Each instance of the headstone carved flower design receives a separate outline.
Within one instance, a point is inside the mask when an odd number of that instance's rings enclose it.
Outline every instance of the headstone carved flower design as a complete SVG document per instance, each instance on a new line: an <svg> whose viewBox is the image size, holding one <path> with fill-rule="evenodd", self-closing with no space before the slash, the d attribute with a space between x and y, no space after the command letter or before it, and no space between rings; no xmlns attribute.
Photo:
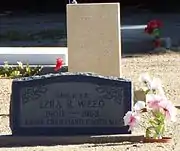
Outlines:
<svg viewBox="0 0 180 151"><path fill-rule="evenodd" d="M143 74L140 76L140 80L145 86L143 89L146 95L146 100L145 102L140 100L136 102L134 106L132 111L128 111L125 115L123 119L124 119L124 124L125 126L129 126L129 131L131 131L138 125L143 126L144 129L145 127L145 137L148 138L160 139L163 138L164 133L166 129L166 125L167 121L172 121L173 123L176 119L176 109L172 102L167 99L164 92L160 79L156 78L152 78L147 74ZM141 118L145 120L145 124Z"/></svg>

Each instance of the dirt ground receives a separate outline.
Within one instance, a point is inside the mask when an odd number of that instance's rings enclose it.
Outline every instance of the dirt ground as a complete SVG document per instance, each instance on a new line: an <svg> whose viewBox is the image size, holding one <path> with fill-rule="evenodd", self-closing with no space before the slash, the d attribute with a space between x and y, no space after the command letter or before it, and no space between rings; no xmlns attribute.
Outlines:
<svg viewBox="0 0 180 151"><path fill-rule="evenodd" d="M133 82L136 87L139 87L138 78L141 73L148 72L154 76L161 78L167 94L167 97L177 106L178 110L177 121L169 124L168 129L167 135L173 137L173 141L168 144L155 144L157 143L152 144L132 143L126 142L114 144L91 144L73 145L55 146L51 147L45 146L25 147L7 148L0 148L0 151L10 151L14 150L21 151L64 151L119 151L174 151L180 151L180 111L179 113L180 105L180 54L170 52L172 53L168 53L159 55L150 55L131 57L127 57L122 59L122 69L123 77L132 79ZM11 80L5 80L1 79L0 82L1 83L0 88L0 134L11 134L8 124L9 105L11 86ZM142 133L141 129L137 128L133 133L137 134L137 133L141 132Z"/></svg>

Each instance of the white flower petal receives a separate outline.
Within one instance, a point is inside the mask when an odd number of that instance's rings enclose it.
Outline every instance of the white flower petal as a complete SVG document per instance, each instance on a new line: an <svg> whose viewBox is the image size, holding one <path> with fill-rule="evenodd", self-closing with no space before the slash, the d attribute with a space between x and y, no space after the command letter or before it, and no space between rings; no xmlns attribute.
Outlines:
<svg viewBox="0 0 180 151"><path fill-rule="evenodd" d="M150 83L150 89L153 90L157 90L162 87L161 80L158 78L153 78L151 82Z"/></svg>
<svg viewBox="0 0 180 151"><path fill-rule="evenodd" d="M176 116L177 114L177 110L174 106L174 110L171 116L171 120L172 122L176 122L177 120Z"/></svg>
<svg viewBox="0 0 180 151"><path fill-rule="evenodd" d="M160 95L152 94L147 94L146 97L146 102L154 101L155 100L159 100L160 101L165 99Z"/></svg>
<svg viewBox="0 0 180 151"><path fill-rule="evenodd" d="M136 111L140 111L141 109L145 108L145 102L143 101L137 101L134 106L134 110Z"/></svg>
<svg viewBox="0 0 180 151"><path fill-rule="evenodd" d="M149 83L151 82L151 79L148 73L144 73L140 75L139 80L140 82L144 82Z"/></svg>

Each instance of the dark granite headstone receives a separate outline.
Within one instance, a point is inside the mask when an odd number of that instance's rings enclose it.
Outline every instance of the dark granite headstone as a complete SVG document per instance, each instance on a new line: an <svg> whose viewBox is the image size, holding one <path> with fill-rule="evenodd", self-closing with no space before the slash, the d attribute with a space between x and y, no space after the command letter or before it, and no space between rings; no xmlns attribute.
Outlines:
<svg viewBox="0 0 180 151"><path fill-rule="evenodd" d="M13 135L92 135L115 134L129 134L128 127L123 125L123 117L128 110L131 110L132 102L132 85L131 81L126 80L114 77L106 77L88 73L63 73L59 74L55 74L22 78L13 80L12 87L12 94L10 110L10 125Z"/></svg>

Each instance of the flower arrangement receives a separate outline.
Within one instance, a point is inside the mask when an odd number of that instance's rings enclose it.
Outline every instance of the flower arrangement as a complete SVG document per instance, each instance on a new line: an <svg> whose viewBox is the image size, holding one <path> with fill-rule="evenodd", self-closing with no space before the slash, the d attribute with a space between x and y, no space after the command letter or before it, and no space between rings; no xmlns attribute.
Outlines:
<svg viewBox="0 0 180 151"><path fill-rule="evenodd" d="M167 121L173 121L174 123L176 116L176 109L172 102L168 100L163 89L160 79L156 78L151 79L149 75L148 74L144 74L140 76L140 81L146 86L142 88L146 95L146 99L144 103L144 101L138 101L134 104L133 111L128 111L125 115L123 119L124 119L124 124L125 126L129 126L129 131L132 131L135 126L139 125L145 128L145 138L160 139L162 139L165 131L166 129L166 125ZM143 119L148 121L142 125L140 123L144 121L140 119L142 118Z"/></svg>
<svg viewBox="0 0 180 151"><path fill-rule="evenodd" d="M160 31L162 26L162 22L158 20L152 20L147 23L147 27L145 28L145 32L148 34L153 36L154 40L153 42L155 47L156 47L156 48L161 46L161 42L160 38L161 32Z"/></svg>
<svg viewBox="0 0 180 151"><path fill-rule="evenodd" d="M0 68L0 77L10 78L27 77L37 75L40 73L43 67L43 66L30 67L29 64L23 65L23 63L21 62L17 62L17 66L15 67L9 65L7 61L3 63L5 64ZM56 61L56 66L54 67L54 71L56 72L61 69L63 64L63 60L61 58L57 58Z"/></svg>

